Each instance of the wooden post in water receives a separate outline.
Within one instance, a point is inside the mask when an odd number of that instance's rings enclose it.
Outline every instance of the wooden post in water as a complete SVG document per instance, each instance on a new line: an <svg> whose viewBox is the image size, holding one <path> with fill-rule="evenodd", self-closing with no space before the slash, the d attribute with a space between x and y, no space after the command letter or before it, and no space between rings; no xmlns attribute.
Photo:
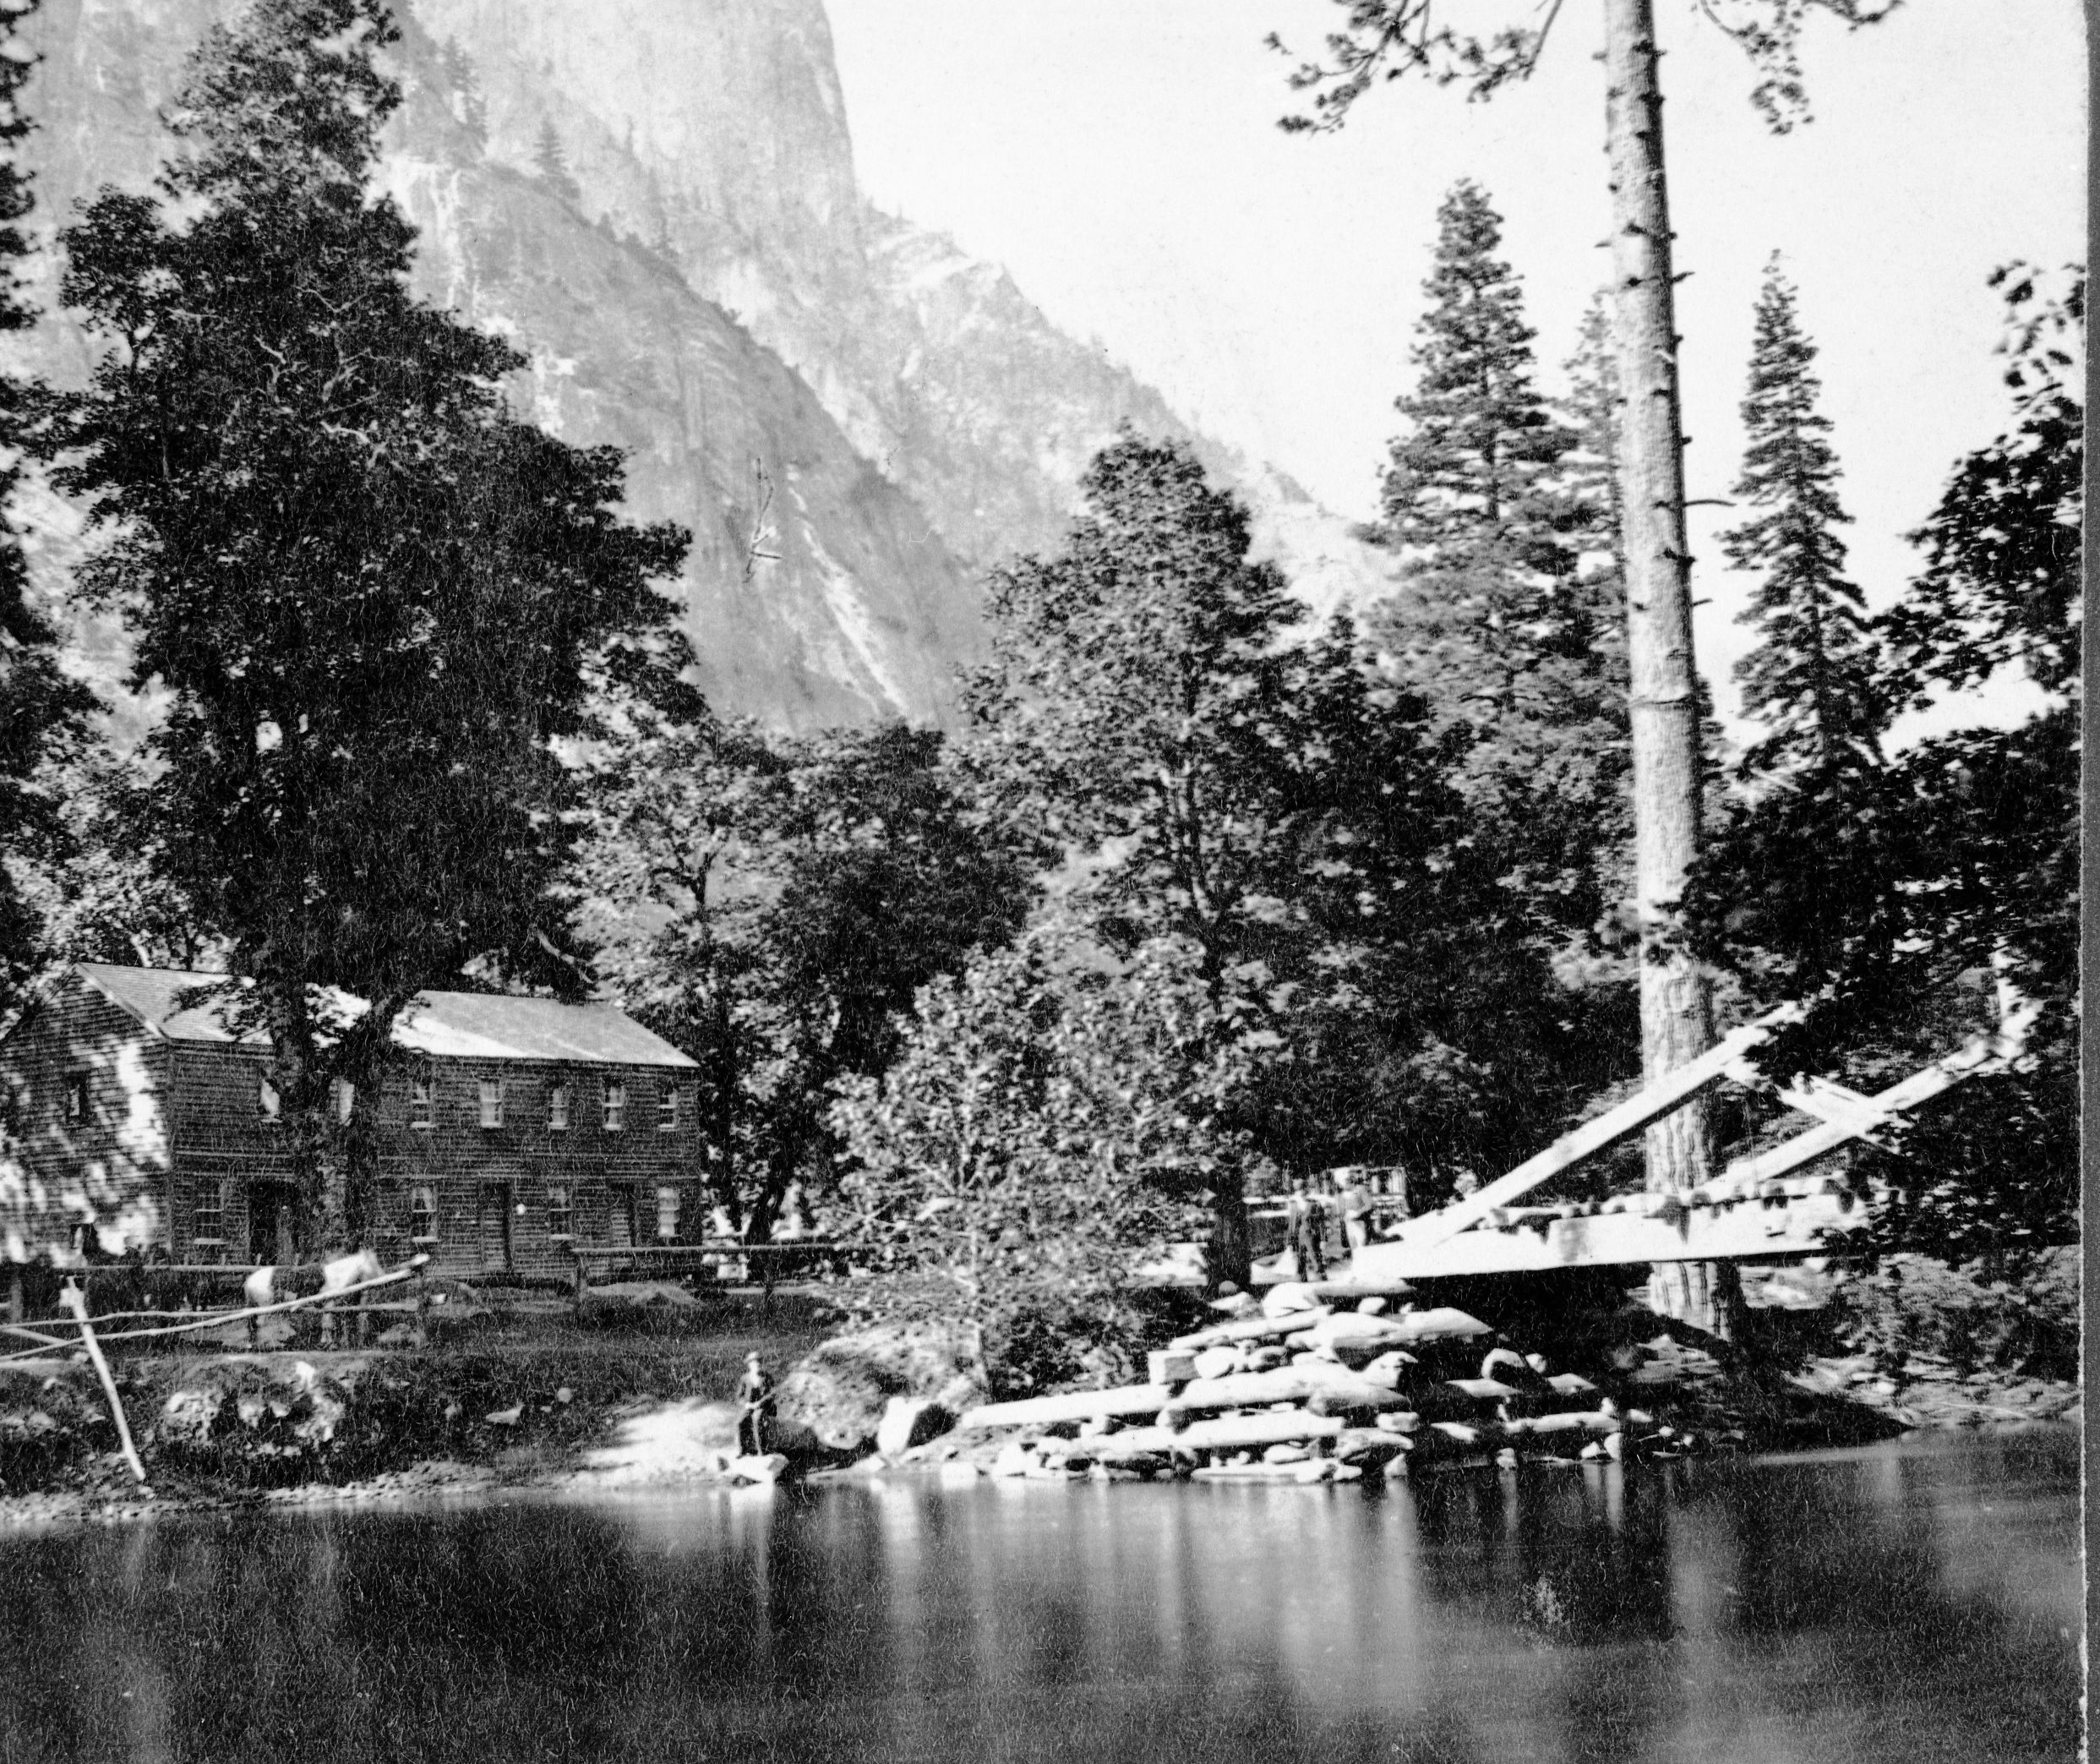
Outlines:
<svg viewBox="0 0 2100 1764"><path fill-rule="evenodd" d="M134 1443L122 1402L106 1359L88 1319L86 1296L78 1284L68 1281L61 1289L59 1304L76 1319L84 1346L101 1383L117 1432L121 1450L136 1483L144 1485L148 1478Z"/></svg>

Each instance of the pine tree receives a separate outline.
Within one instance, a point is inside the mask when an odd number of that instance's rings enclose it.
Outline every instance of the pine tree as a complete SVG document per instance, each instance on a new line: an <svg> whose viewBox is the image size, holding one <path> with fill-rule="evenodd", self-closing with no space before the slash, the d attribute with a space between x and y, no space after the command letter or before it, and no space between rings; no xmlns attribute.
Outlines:
<svg viewBox="0 0 2100 1764"><path fill-rule="evenodd" d="M19 533L0 516L0 852L18 861L62 837L50 793L40 786L39 773L62 748L80 740L93 699L57 666L58 634L33 603ZM33 208L29 179L14 155L32 126L20 101L35 61L19 51L19 32L32 6L16 4L0 10L0 332L21 330L35 320L13 273L29 248L20 225ZM39 914L18 886L12 864L0 864L0 1022L8 1018L41 959L43 926ZM0 376L0 509L10 500L20 480L19 460L44 403L41 386L17 376Z"/></svg>
<svg viewBox="0 0 2100 1764"><path fill-rule="evenodd" d="M1515 275L1497 256L1500 221L1478 185L1461 182L1441 205L1436 260L1412 357L1418 381L1396 404L1413 428L1393 444L1376 538L1407 551L1394 596L1374 617L1372 633L1399 677L1432 703L1443 727L1462 729L1470 739L1454 778L1476 811L1513 833L1517 874L1527 882L1551 880L1559 896L1553 920L1564 931L1587 930L1604 908L1599 876L1618 867L1617 846L1626 826L1623 781L1627 762L1623 594L1612 562L1616 478L1607 461L1616 427L1607 382L1596 380L1585 431L1564 423L1535 385L1532 341Z"/></svg>
<svg viewBox="0 0 2100 1764"><path fill-rule="evenodd" d="M1677 937L1685 879L1699 856L1703 789L1702 696L1694 657L1673 270L1655 0L1603 0L1606 139L1612 197L1614 330L1623 398L1621 446L1632 765L1637 825L1636 907L1645 955L1641 966L1643 1060L1648 1076L1656 1079L1706 1050L1713 1038L1710 989ZM1313 92L1313 117L1286 117L1287 129L1338 128L1373 83L1414 72L1486 97L1535 69L1559 8L1481 35L1460 32L1431 0L1341 0L1347 21L1327 37L1331 62L1301 65L1290 83ZM1784 132L1806 109L1797 42L1805 14L1819 8L1858 26L1894 13L1901 0L1762 0L1726 19L1710 8L1706 15L1744 47L1761 76L1751 96L1775 132ZM1702 1187L1710 1176L1712 1150L1704 1105L1696 1100L1648 1131L1649 1188L1682 1195ZM1674 1263L1656 1296L1669 1314L1726 1330L1732 1319L1706 1264Z"/></svg>
<svg viewBox="0 0 2100 1764"><path fill-rule="evenodd" d="M671 603L650 584L675 573L689 542L678 528L621 524L622 461L615 451L575 449L514 418L499 386L524 361L510 347L412 298L406 286L415 234L390 199L371 194L379 133L401 96L374 58L397 37L385 0L259 0L237 28L213 30L193 59L177 125L187 150L164 165L155 199L105 191L65 235L64 298L110 342L68 437L76 456L60 477L108 536L81 579L131 619L139 682L159 676L172 702L153 739L160 820L183 891L222 937L274 1050L292 1162L326 1242L358 1237L373 1192L371 1105L396 1015L422 988L464 984L466 972L574 986L554 883L575 838L575 783L555 744L594 732L593 683L643 679L683 659ZM370 1001L353 1022L330 1021L326 986ZM356 1086L350 1122L325 1106L335 1078Z"/></svg>
<svg viewBox="0 0 2100 1764"><path fill-rule="evenodd" d="M1806 767L1826 773L1846 766L1878 764L1885 709L1878 687L1863 594L1844 575L1846 549L1836 529L1850 522L1836 495L1839 465L1829 440L1832 424L1817 408L1820 384L1812 369L1818 352L1799 324L1797 292L1781 273L1775 254L1759 297L1748 393L1741 408L1748 442L1735 495L1762 512L1721 535L1725 552L1735 568L1763 572L1754 600L1739 620L1759 631L1760 642L1736 667L1746 712L1765 720L1772 730L1746 755L1745 766L1759 772Z"/></svg>
<svg viewBox="0 0 2100 1764"><path fill-rule="evenodd" d="M1524 321L1522 290L1510 266L1495 255L1501 243L1501 220L1479 184L1462 179L1440 205L1434 269L1423 286L1429 300L1410 358L1419 371L1414 390L1395 401L1410 430L1391 443L1377 537L1388 547L1429 549L1445 570L1488 562L1557 578L1570 573L1574 561L1564 538L1565 501L1555 471L1574 440L1534 388L1533 330Z"/></svg>
<svg viewBox="0 0 2100 1764"><path fill-rule="evenodd" d="M560 199L572 207L581 205L581 192L570 168L560 136L551 119L543 120L535 144L534 161L541 177Z"/></svg>

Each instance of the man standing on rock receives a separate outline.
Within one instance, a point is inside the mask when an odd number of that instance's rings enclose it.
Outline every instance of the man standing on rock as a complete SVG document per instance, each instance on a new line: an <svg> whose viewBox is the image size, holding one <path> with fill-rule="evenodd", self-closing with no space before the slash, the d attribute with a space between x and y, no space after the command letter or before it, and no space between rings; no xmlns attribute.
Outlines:
<svg viewBox="0 0 2100 1764"><path fill-rule="evenodd" d="M754 1351L747 1356L746 1369L739 1381L737 1394L744 1410L739 1423L739 1450L747 1456L761 1456L766 1453L765 1433L774 1407L774 1384L765 1371L759 1354Z"/></svg>

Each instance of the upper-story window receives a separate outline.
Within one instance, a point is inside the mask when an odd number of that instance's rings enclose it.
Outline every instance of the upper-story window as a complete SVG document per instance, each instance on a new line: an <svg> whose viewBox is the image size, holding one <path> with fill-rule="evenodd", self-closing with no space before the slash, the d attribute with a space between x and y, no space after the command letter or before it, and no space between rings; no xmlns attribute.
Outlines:
<svg viewBox="0 0 2100 1764"><path fill-rule="evenodd" d="M433 1081L427 1076L412 1078L410 1084L410 1125L412 1128L430 1129L434 1125Z"/></svg>
<svg viewBox="0 0 2100 1764"><path fill-rule="evenodd" d="M63 1095L63 1117L68 1123L84 1122L88 1118L90 1089L88 1075L77 1073L68 1075L65 1082Z"/></svg>
<svg viewBox="0 0 2100 1764"><path fill-rule="evenodd" d="M565 1131L570 1127L570 1088L566 1082L557 1081L549 1085L548 1095L547 1127L552 1131Z"/></svg>
<svg viewBox="0 0 2100 1764"><path fill-rule="evenodd" d="M658 1095L657 1126L659 1131L675 1131L679 1124L679 1099L678 1089L674 1084L667 1082L663 1084Z"/></svg>
<svg viewBox="0 0 2100 1764"><path fill-rule="evenodd" d="M603 1086L603 1129L609 1132L624 1130L626 1104L626 1087L624 1082L608 1080Z"/></svg>
<svg viewBox="0 0 2100 1764"><path fill-rule="evenodd" d="M479 1122L483 1129L499 1128L504 1125L504 1103L503 1084L501 1079L484 1079L479 1081Z"/></svg>
<svg viewBox="0 0 2100 1764"><path fill-rule="evenodd" d="M268 1122L277 1122L281 1117L281 1099L279 1090L269 1076L265 1074L259 1080L257 1097L259 1118Z"/></svg>

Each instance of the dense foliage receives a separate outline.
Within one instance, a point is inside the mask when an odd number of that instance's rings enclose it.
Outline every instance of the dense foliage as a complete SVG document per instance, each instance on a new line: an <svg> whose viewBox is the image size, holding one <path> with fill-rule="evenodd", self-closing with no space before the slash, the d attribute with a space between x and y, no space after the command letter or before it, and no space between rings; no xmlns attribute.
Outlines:
<svg viewBox="0 0 2100 1764"><path fill-rule="evenodd" d="M2006 381L2014 400L2006 432L1959 463L1917 541L1927 561L1912 591L1876 624L1879 648L1874 690L1899 707L2020 673L2043 691L2040 707L2009 728L1971 728L1918 741L1882 762L1808 767L1738 801L1709 854L1694 893L1702 946L1742 975L1753 997L1808 997L1821 1008L1784 1057L1846 1072L1867 1088L1993 1026L2005 981L2043 1008L2022 1073L1967 1085L1937 1105L1896 1155L1863 1150L1860 1163L1890 1194L1882 1222L1890 1242L1950 1256L1997 1258L2075 1232L2077 1103L2075 1024L2078 878L2077 598L2083 430L2074 352L2085 298L2082 272L2054 300L2030 272L2002 274L2009 305Z"/></svg>
<svg viewBox="0 0 2100 1764"><path fill-rule="evenodd" d="M49 862L66 844L58 817L63 802L42 774L47 764L80 750L92 700L58 665L57 631L33 599L19 535L12 512L0 518L0 1023L12 1015L40 962L46 929L26 883L35 860ZM35 320L14 276L28 248L22 226L34 204L29 182L15 156L31 125L21 100L35 63L20 49L19 33L35 0L13 0L0 8L0 334L19 331ZM20 461L49 407L45 389L18 375L0 374L0 507L11 502L21 479Z"/></svg>
<svg viewBox="0 0 2100 1764"><path fill-rule="evenodd" d="M1461 182L1440 206L1436 256L1414 352L1415 385L1395 402L1409 427L1391 445L1374 538L1401 555L1395 592L1370 621L1386 668L1429 704L1436 728L1462 734L1451 776L1475 814L1495 827L1536 913L1563 930L1587 932L1617 900L1612 884L1628 833L1626 676L1612 433L1616 381L1600 317L1586 330L1567 421L1539 391L1519 282L1498 252L1501 222L1478 185Z"/></svg>
<svg viewBox="0 0 2100 1764"><path fill-rule="evenodd" d="M357 1231L363 1185L323 1177L346 1148L324 1100L331 1078L364 1079L385 1057L392 1018L421 987L457 984L466 967L564 983L561 911L549 894L570 843L573 783L553 743L587 730L591 674L638 671L623 635L666 628L673 606L649 585L679 568L685 536L617 520L623 471L616 453L575 448L511 416L499 384L523 358L408 294L412 232L391 200L371 193L378 134L401 96L374 58L397 34L382 0L260 0L237 29L215 29L197 53L172 123L183 144L150 198L105 190L65 233L64 298L109 345L72 420L61 486L82 498L105 537L80 585L125 614L136 643L135 680L160 680L172 702L153 737L155 808L175 880L247 975L276 1051L287 1111L304 1125L298 1159L331 1237ZM357 1024L317 1022L312 988L333 985L372 1001ZM347 1135L355 1165L363 1110Z"/></svg>
<svg viewBox="0 0 2100 1764"><path fill-rule="evenodd" d="M976 948L1004 944L1017 930L1033 898L1030 865L973 806L935 733L893 725L793 740L747 724L678 723L640 713L590 767L588 826L570 882L579 929L596 949L592 972L621 1003L698 1061L706 1179L731 1225L764 1237L791 1182L826 1188L836 1142L826 1117L835 1081L886 1068L919 987L960 967Z"/></svg>
<svg viewBox="0 0 2100 1764"><path fill-rule="evenodd" d="M1181 451L1126 437L1101 454L1084 481L1087 510L1060 554L1023 560L993 579L993 659L968 682L969 758L990 800L1017 824L1045 832L1067 855L1051 886L1105 948L1123 953L1162 934L1186 939L1216 1003L1263 1036L1245 1120L1259 1150L1285 1169L1320 1169L1339 1161L1410 1164L1427 1193L1466 1164L1491 1166L1535 1145L1598 1079L1604 1058L1552 964L1551 909L1508 880L1520 861L1513 830L1477 813L1454 780L1475 737L1383 674L1345 622L1310 632L1274 567L1251 562L1246 512ZM1237 1196L1220 1193L1216 1249L1223 1266L1235 1265Z"/></svg>
<svg viewBox="0 0 2100 1764"><path fill-rule="evenodd" d="M899 1058L882 1078L859 1077L843 1084L835 1117L851 1161L843 1185L849 1231L867 1261L864 1302L884 1316L954 1318L974 1329L981 1361L1006 1390L1081 1378L1104 1383L1126 1379L1142 1339L1140 1269L1177 1241L1197 1237L1210 1195L1240 1188L1252 1154L1235 1127L1252 1074L1255 1043L1214 997L1199 947L1174 935L1151 937L1115 958L1072 926L1053 923L1007 948L983 953L923 991Z"/></svg>

